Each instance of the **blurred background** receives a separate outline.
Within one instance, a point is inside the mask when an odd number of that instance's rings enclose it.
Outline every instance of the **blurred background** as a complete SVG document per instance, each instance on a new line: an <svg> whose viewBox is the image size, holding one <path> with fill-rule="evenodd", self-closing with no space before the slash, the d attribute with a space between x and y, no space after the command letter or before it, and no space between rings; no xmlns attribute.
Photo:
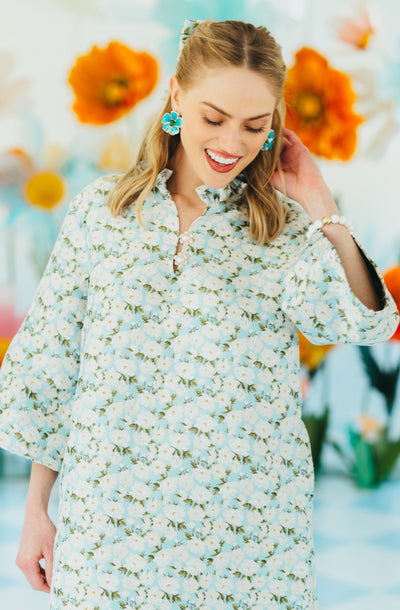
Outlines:
<svg viewBox="0 0 400 610"><path fill-rule="evenodd" d="M2 4L0 27L0 363L31 302L71 198L99 175L124 171L132 163L145 122L161 105L176 63L180 30L185 19L239 19L268 27L281 45L288 72L285 95L288 106L287 124L312 151L344 215L353 222L355 234L380 269L393 296L400 303L400 207L398 189L400 150L400 6L397 0L319 2L309 0L18 0ZM314 527L320 607L327 610L400 610L400 419L400 331L389 342L375 347L339 346L313 346L300 336L304 406L303 417L310 435L316 476ZM45 594L32 592L15 565L31 462L0 450L0 603L7 610L45 609L48 599ZM57 517L57 486L50 505L51 516Z"/></svg>

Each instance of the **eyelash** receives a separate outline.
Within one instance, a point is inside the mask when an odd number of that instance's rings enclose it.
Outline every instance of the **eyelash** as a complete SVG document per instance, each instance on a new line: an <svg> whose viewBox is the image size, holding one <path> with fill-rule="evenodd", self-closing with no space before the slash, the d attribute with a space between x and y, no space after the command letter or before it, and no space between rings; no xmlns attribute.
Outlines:
<svg viewBox="0 0 400 610"><path fill-rule="evenodd" d="M207 124L215 126L219 126L223 123L221 122L215 122L208 119L207 117L203 116L202 118ZM262 127L257 129L246 126L246 128L249 132L254 133L260 133L266 130L264 129L266 128Z"/></svg>

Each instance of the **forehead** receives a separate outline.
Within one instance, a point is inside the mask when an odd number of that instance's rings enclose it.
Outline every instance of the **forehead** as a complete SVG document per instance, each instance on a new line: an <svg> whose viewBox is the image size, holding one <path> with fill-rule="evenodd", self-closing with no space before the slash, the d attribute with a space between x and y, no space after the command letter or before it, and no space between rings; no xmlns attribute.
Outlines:
<svg viewBox="0 0 400 610"><path fill-rule="evenodd" d="M263 76L252 70L242 67L204 67L199 73L198 77L184 93L190 101L198 102L207 101L227 111L233 108L238 109L242 108L241 114L249 115L265 112L272 111L277 101L272 86Z"/></svg>

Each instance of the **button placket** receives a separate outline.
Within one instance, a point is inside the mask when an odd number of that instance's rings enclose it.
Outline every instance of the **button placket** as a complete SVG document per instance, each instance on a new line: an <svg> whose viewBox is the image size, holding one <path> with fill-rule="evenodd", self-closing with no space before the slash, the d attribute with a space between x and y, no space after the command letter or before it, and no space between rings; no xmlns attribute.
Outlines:
<svg viewBox="0 0 400 610"><path fill-rule="evenodd" d="M182 245L182 250L178 253L174 255L173 259L177 267L180 268L184 266L188 262L188 257L186 252L188 245L194 240L193 234L189 231L180 234L178 240Z"/></svg>

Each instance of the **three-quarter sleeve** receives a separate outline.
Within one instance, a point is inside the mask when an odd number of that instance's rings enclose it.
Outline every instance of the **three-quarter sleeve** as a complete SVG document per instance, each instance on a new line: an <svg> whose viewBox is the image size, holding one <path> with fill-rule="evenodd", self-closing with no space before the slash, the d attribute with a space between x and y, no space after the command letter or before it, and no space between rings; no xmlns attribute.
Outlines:
<svg viewBox="0 0 400 610"><path fill-rule="evenodd" d="M32 302L23 322L10 344L0 370L0 447L56 470L60 470L70 425L70 407L76 388L80 364L80 348L81 332L86 312L89 272L89 262L84 209L91 190L87 187L71 200L52 251Z"/></svg>
<svg viewBox="0 0 400 610"><path fill-rule="evenodd" d="M377 311L368 308L362 303L351 289L338 253L332 244L322 231L316 231L308 242L305 236L306 225L298 240L299 248L284 273L281 308L284 312L311 343L318 344L341 343L353 343L361 345L369 345L387 340L395 333L399 320L399 316L396 304L386 287L378 267L366 254L359 242L355 241L366 263L373 283L379 298L381 309Z"/></svg>

